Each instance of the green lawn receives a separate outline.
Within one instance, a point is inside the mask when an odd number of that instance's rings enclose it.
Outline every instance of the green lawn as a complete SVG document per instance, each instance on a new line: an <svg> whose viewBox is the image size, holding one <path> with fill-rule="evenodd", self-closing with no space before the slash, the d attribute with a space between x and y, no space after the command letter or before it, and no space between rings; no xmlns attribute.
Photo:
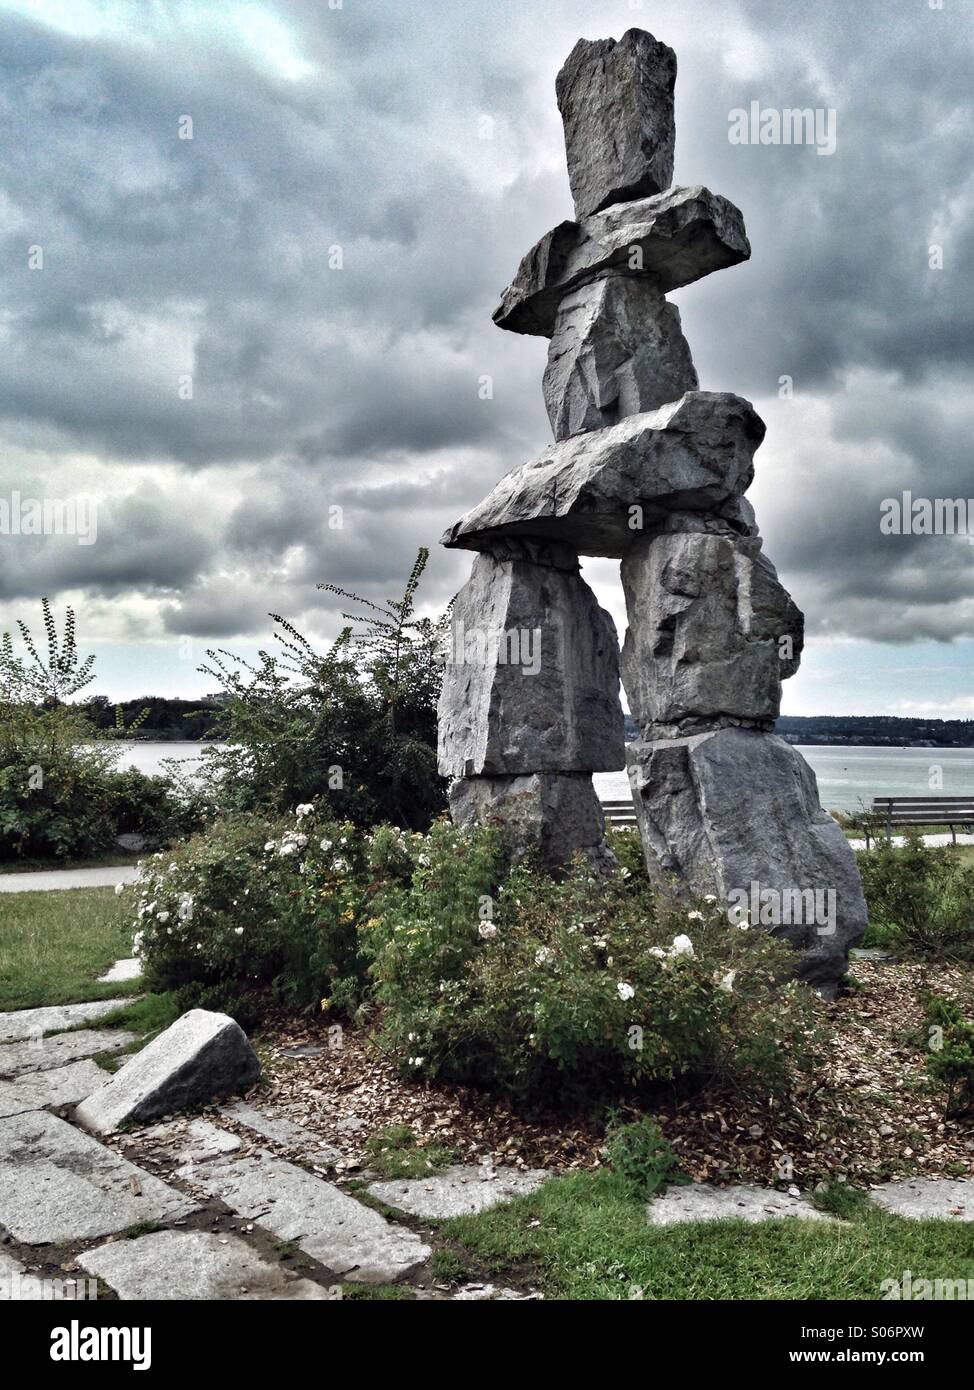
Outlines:
<svg viewBox="0 0 974 1390"><path fill-rule="evenodd" d="M121 996L137 992L138 983L98 984L96 977L106 972L117 959L131 955L131 919L119 906L111 887L0 894L0 1011Z"/></svg>
<svg viewBox="0 0 974 1390"><path fill-rule="evenodd" d="M589 1300L625 1299L728 1300L879 1299L884 1279L900 1279L907 1269L918 1278L974 1279L974 1230L968 1222L906 1221L869 1208L845 1222L827 1225L790 1219L751 1225L735 1221L656 1229L648 1226L644 1204L633 1200L618 1177L604 1171L578 1174L548 1182L537 1193L496 1210L445 1222L438 1233L452 1244L433 1258L445 1278L480 1277L534 1284L550 1297Z"/></svg>

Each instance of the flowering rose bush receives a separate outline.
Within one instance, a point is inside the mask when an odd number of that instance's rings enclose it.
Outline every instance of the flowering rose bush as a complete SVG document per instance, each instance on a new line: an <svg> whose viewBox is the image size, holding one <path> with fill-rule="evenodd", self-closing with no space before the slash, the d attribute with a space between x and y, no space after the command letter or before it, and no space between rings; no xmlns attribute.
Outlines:
<svg viewBox="0 0 974 1390"><path fill-rule="evenodd" d="M298 1006L325 1004L348 1009L358 1001L367 963L360 956L356 927L370 894L369 842L349 825L317 818L311 805L302 805L294 816L274 822L248 813L226 818L176 852L156 855L142 866L138 882L123 891L135 898L134 949L141 958L149 986L155 989L271 986L276 996Z"/></svg>
<svg viewBox="0 0 974 1390"><path fill-rule="evenodd" d="M449 1078L498 1088L523 1098L585 1100L672 1083L727 1083L759 1095L785 1092L796 1068L810 1064L815 1052L818 1003L803 985L787 982L792 963L791 951L762 932L732 926L714 900L678 909L659 906L643 873L626 867L605 883L580 862L561 883L522 865L504 876L497 842L490 830L462 833L441 821L428 836L403 840L414 861L409 883L380 890L363 929L383 1017L384 1036L408 1073Z"/></svg>

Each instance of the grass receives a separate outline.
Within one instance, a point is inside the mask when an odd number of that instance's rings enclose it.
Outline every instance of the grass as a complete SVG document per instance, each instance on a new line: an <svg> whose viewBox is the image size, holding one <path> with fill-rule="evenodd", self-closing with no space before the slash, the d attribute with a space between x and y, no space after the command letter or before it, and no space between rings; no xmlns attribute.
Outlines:
<svg viewBox="0 0 974 1390"><path fill-rule="evenodd" d="M412 1300L414 1296L413 1290L407 1286L396 1284L378 1284L372 1285L364 1284L346 1283L342 1285L342 1300L361 1301L365 1300L378 1301L389 1301Z"/></svg>
<svg viewBox="0 0 974 1390"><path fill-rule="evenodd" d="M494 1210L445 1222L437 1234L459 1248L458 1262L466 1250L480 1275L532 1284L553 1298L591 1300L644 1299L707 1300L880 1299L883 1279L900 1279L905 1269L918 1278L974 1279L974 1242L966 1222L906 1221L855 1200L847 1204L849 1220L828 1224L787 1219L752 1225L737 1221L694 1223L663 1229L648 1226L644 1205L629 1198L624 1181L609 1171L600 1171L551 1180L531 1195Z"/></svg>
<svg viewBox="0 0 974 1390"><path fill-rule="evenodd" d="M455 1151L443 1146L431 1145L423 1147L417 1144L416 1137L408 1126L400 1124L380 1129L370 1136L365 1145L368 1167L386 1179L413 1178L425 1176L447 1166L455 1160Z"/></svg>
<svg viewBox="0 0 974 1390"><path fill-rule="evenodd" d="M146 858L147 851L130 851L117 848L99 854L87 856L81 859L59 858L53 856L25 857L7 861L0 861L0 874L15 874L55 870L66 870L79 868L116 867L133 867L142 859Z"/></svg>
<svg viewBox="0 0 974 1390"><path fill-rule="evenodd" d="M131 955L131 923L115 900L113 888L88 888L0 895L0 1011L124 996L138 991L138 981L99 984L96 977L105 973L117 959Z"/></svg>

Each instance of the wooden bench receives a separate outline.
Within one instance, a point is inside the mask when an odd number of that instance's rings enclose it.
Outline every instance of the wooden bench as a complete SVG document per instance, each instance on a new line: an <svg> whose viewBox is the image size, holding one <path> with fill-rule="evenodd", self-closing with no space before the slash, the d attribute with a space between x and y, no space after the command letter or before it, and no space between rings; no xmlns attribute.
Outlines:
<svg viewBox="0 0 974 1390"><path fill-rule="evenodd" d="M870 821L863 821L868 850L870 830L875 834L880 826L886 838L890 839L895 829L911 826L950 828L953 841L956 845L956 826L974 826L974 796L938 796L906 797L878 797L873 799Z"/></svg>
<svg viewBox="0 0 974 1390"><path fill-rule="evenodd" d="M624 800L608 800L601 803L606 823L616 829L637 829L637 823L635 807L631 798Z"/></svg>

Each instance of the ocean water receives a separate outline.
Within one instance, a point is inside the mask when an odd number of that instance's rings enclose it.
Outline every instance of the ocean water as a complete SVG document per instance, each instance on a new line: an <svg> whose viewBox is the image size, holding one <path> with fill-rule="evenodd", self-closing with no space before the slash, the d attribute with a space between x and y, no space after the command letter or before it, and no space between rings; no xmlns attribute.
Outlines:
<svg viewBox="0 0 974 1390"><path fill-rule="evenodd" d="M816 773L822 804L829 810L855 811L878 795L974 795L974 749L863 747L830 745L796 746ZM121 765L136 767L147 773L160 772L163 760L171 758L190 763L199 757L203 744L186 742L158 743L145 741L124 744ZM595 774L594 782L602 800L621 799L630 794L625 772Z"/></svg>
<svg viewBox="0 0 974 1390"><path fill-rule="evenodd" d="M821 803L828 810L855 811L878 796L939 794L944 795L974 795L974 749L865 747L850 747L838 745L795 746L816 773ZM594 781L601 800L622 799L630 794L625 772L595 774Z"/></svg>

